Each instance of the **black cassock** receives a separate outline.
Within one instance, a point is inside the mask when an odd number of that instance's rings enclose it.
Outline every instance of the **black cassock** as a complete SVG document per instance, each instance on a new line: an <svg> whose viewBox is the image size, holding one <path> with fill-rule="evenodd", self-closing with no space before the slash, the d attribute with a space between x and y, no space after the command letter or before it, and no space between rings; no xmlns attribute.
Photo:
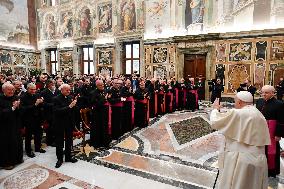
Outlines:
<svg viewBox="0 0 284 189"><path fill-rule="evenodd" d="M17 100L17 97L13 96L14 97L7 97L2 94L0 96L0 125L1 123L0 132L0 143L2 148L1 150L2 152L0 158L0 167L2 167L13 166L22 162L23 160L23 143L20 130L21 128L19 111L16 109L14 112L12 109L12 105L15 100Z"/></svg>
<svg viewBox="0 0 284 189"><path fill-rule="evenodd" d="M34 135L34 137L35 151L39 151L41 148L42 130L41 125L43 121L42 116L42 111L43 107L41 103L37 106L35 106L35 103L38 98L41 98L37 95L32 95L28 93L25 93L21 98L21 106L22 118L21 118L23 125L24 126L26 130L25 137L25 149L27 154L31 153L31 145L32 135Z"/></svg>
<svg viewBox="0 0 284 189"><path fill-rule="evenodd" d="M119 137L123 135L122 130L122 118L121 120L122 114L123 104L121 100L120 92L117 88L116 90L113 86L110 91L111 97L109 100L109 101L111 105L112 114L111 117L111 127L112 131L111 135L113 139L117 140Z"/></svg>
<svg viewBox="0 0 284 189"><path fill-rule="evenodd" d="M134 96L135 100L135 124L137 127L141 127L143 128L147 126L148 124L148 118L147 114L149 114L148 109L148 99L145 98L148 94L146 89L142 90L141 88L138 88L135 92Z"/></svg>
<svg viewBox="0 0 284 189"><path fill-rule="evenodd" d="M105 98L106 93L97 89L95 89L95 90L91 92L91 104L93 111L93 121L91 127L91 135L90 137L91 145L95 147L108 147L110 140L108 129L109 114L109 110L110 106L106 105L107 101Z"/></svg>
<svg viewBox="0 0 284 189"><path fill-rule="evenodd" d="M130 101L131 97L133 100L133 93L131 92L131 88L128 88L125 86L121 88L121 96L127 99L124 103L122 115L122 124L123 122L122 128L122 132L124 133L128 132L132 130L134 125L132 123L132 111L134 111L132 105L135 102Z"/></svg>
<svg viewBox="0 0 284 189"><path fill-rule="evenodd" d="M57 158L59 161L63 161L63 157L64 137L65 139L65 161L69 159L71 159L71 150L73 142L73 128L74 130L73 108L69 108L69 106L72 101L71 97L67 96L62 96L64 95L60 94L54 98L53 99L54 108L53 109L54 125L56 137L55 138L56 148L56 152Z"/></svg>
<svg viewBox="0 0 284 189"><path fill-rule="evenodd" d="M155 99L155 87L153 83L150 83L147 87L149 94L150 99L148 100L150 100L149 107L150 105L149 110L150 110L149 114L150 112L150 117L152 118L156 116L155 107L155 102L156 104Z"/></svg>
<svg viewBox="0 0 284 189"><path fill-rule="evenodd" d="M259 99L256 104L256 108L257 107L259 111L261 111L264 116L266 120L276 120L277 122L275 133L269 133L273 136L284 137L284 103L280 101L273 97L267 101L263 99ZM275 169L268 169L268 172L269 176L274 176L279 174L280 172L280 147L279 142L276 142L276 146L275 165ZM267 151L267 145L266 147L266 155L269 159ZM270 167L270 165L267 166Z"/></svg>

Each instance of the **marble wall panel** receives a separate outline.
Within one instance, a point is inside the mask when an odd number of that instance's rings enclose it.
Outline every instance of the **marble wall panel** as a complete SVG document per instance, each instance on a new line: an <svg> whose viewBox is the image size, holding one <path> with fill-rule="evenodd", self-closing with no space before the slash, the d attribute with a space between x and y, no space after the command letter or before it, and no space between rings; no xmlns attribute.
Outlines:
<svg viewBox="0 0 284 189"><path fill-rule="evenodd" d="M236 91L236 90L240 85L242 83L247 79L249 79L250 69L250 64L239 64L235 65L229 65L228 82L228 92L230 92L231 93Z"/></svg>
<svg viewBox="0 0 284 189"><path fill-rule="evenodd" d="M284 40L273 40L271 46L271 53L270 51L271 56L271 60L284 60Z"/></svg>
<svg viewBox="0 0 284 189"><path fill-rule="evenodd" d="M246 43L236 43L230 44L229 61L250 61L252 56L252 42L248 42Z"/></svg>

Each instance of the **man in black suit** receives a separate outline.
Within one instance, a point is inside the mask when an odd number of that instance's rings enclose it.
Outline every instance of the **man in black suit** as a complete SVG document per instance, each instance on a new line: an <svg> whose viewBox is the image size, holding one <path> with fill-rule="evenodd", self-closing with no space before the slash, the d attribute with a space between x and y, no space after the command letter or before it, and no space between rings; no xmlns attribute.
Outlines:
<svg viewBox="0 0 284 189"><path fill-rule="evenodd" d="M46 144L49 146L54 146L55 138L54 128L52 120L52 115L53 101L52 103L53 98L57 95L57 92L55 86L55 81L51 79L49 80L47 80L46 85L47 89L46 87L40 94L41 97L43 97L44 101L43 105L44 119L48 125L48 126L46 129Z"/></svg>
<svg viewBox="0 0 284 189"><path fill-rule="evenodd" d="M42 122L42 106L44 99L42 98L38 95L35 93L37 92L36 85L30 82L27 86L27 93L24 94L21 98L21 103L20 108L22 112L22 118L23 124L26 130L25 135L25 148L27 156L32 158L36 156L35 155L32 151L31 146L32 135L34 135L34 139L35 149L36 152L45 153L45 152L46 151L41 148L42 130L41 126Z"/></svg>
<svg viewBox="0 0 284 189"><path fill-rule="evenodd" d="M61 84L60 89L61 93L53 99L53 114L54 122L56 137L55 139L56 143L56 155L58 160L56 164L55 168L59 168L62 165L63 161L63 157L64 137L65 139L65 162L70 162L74 163L78 160L72 157L71 158L72 138L72 132L74 128L73 110L76 105L77 101L77 99L72 100L70 96L71 89L69 85L67 84Z"/></svg>

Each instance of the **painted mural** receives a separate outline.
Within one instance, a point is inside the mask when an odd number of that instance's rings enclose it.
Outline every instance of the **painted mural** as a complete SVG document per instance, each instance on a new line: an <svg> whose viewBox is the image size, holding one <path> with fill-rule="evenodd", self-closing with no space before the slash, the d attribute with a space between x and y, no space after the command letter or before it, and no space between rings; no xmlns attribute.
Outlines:
<svg viewBox="0 0 284 189"><path fill-rule="evenodd" d="M258 89L259 89L263 86L265 78L265 64L263 63L257 63L259 64L255 64L255 68L254 81L254 86Z"/></svg>
<svg viewBox="0 0 284 189"><path fill-rule="evenodd" d="M160 34L161 33L165 30L170 27L169 16L167 15L170 15L170 4L169 0L157 0L153 1L146 1L146 13L147 11L146 18L146 24L147 32L151 33L152 32L154 31L156 34Z"/></svg>
<svg viewBox="0 0 284 189"><path fill-rule="evenodd" d="M98 53L98 65L111 65L112 63L112 51L108 50L99 50Z"/></svg>
<svg viewBox="0 0 284 189"><path fill-rule="evenodd" d="M225 44L217 44L216 47L216 61L219 62L226 62L226 49L227 45Z"/></svg>
<svg viewBox="0 0 284 189"><path fill-rule="evenodd" d="M260 41L256 42L256 53L255 60L258 61L265 61L267 56L267 41Z"/></svg>
<svg viewBox="0 0 284 189"><path fill-rule="evenodd" d="M271 50L271 60L284 60L284 40L274 40L272 41Z"/></svg>
<svg viewBox="0 0 284 189"><path fill-rule="evenodd" d="M162 66L160 65L158 66L153 66L154 78L162 78L162 79L167 77L167 70L166 66Z"/></svg>
<svg viewBox="0 0 284 189"><path fill-rule="evenodd" d="M92 35L91 34L91 30L92 26L90 25L92 25L90 13L90 9L85 7L85 8L82 9L82 11L80 11L79 18L80 32L80 36ZM70 38L72 36L71 34Z"/></svg>
<svg viewBox="0 0 284 189"><path fill-rule="evenodd" d="M73 14L70 10L69 12L65 12L61 13L60 22L59 32L61 37L64 38L68 38L73 36Z"/></svg>
<svg viewBox="0 0 284 189"><path fill-rule="evenodd" d="M185 15L185 27L189 26L187 25L203 23L204 11L205 6L205 1L203 0L186 0Z"/></svg>
<svg viewBox="0 0 284 189"><path fill-rule="evenodd" d="M73 74L73 66L72 51L61 51L60 54L60 70L61 70L63 75L67 75L72 76Z"/></svg>
<svg viewBox="0 0 284 189"><path fill-rule="evenodd" d="M40 54L38 54L30 52L21 51L7 50L1 49L0 52L0 65L1 73L9 74L10 73L25 74L27 70L28 69L33 68L37 68L39 65L40 58Z"/></svg>
<svg viewBox="0 0 284 189"><path fill-rule="evenodd" d="M30 43L29 38L28 14L27 1L19 0L0 0L0 41L15 43L28 44Z"/></svg>
<svg viewBox="0 0 284 189"><path fill-rule="evenodd" d="M158 48L154 48L153 51L154 51L153 54L153 63L167 63L168 52L168 48L160 47L156 47Z"/></svg>
<svg viewBox="0 0 284 189"><path fill-rule="evenodd" d="M98 6L98 25L99 33L105 33L112 32L112 3L110 2Z"/></svg>
<svg viewBox="0 0 284 189"><path fill-rule="evenodd" d="M136 8L135 1L133 0L122 0L120 4L121 22L121 30L123 31L127 31L136 29Z"/></svg>
<svg viewBox="0 0 284 189"><path fill-rule="evenodd" d="M43 40L51 40L55 39L56 33L56 28L55 19L54 15L50 14L47 14L45 18L45 20L43 26L42 34Z"/></svg>
<svg viewBox="0 0 284 189"><path fill-rule="evenodd" d="M251 60L252 43L250 42L246 43L236 43L230 44L230 50L229 57L229 61L247 61Z"/></svg>

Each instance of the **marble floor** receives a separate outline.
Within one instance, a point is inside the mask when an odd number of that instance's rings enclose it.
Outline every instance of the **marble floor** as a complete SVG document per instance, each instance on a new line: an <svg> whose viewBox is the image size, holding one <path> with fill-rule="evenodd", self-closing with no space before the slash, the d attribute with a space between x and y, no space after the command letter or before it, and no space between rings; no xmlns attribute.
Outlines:
<svg viewBox="0 0 284 189"><path fill-rule="evenodd" d="M110 149L95 149L87 144L84 154L81 145L81 139L74 140L74 151L76 158L80 160L76 164L69 163L65 163L59 169L55 169L56 156L54 147L46 147L47 152L44 154L37 153L35 158L24 157L25 162L14 169L10 171L0 170L0 189L25 189L32 188L43 189L47 188L56 189L93 189L104 188L117 189L132 188L163 189L186 188L194 189L205 188L213 188L217 173L217 157L219 148L223 140L222 136L215 131L211 129L208 120L208 114L211 110L207 103L201 104L201 110L194 112L183 111L165 115L151 120L150 126L142 129L136 128L131 132L126 134L117 141L112 141ZM281 160L281 174L278 178L269 180L269 189L284 189L284 169L284 160Z"/></svg>

